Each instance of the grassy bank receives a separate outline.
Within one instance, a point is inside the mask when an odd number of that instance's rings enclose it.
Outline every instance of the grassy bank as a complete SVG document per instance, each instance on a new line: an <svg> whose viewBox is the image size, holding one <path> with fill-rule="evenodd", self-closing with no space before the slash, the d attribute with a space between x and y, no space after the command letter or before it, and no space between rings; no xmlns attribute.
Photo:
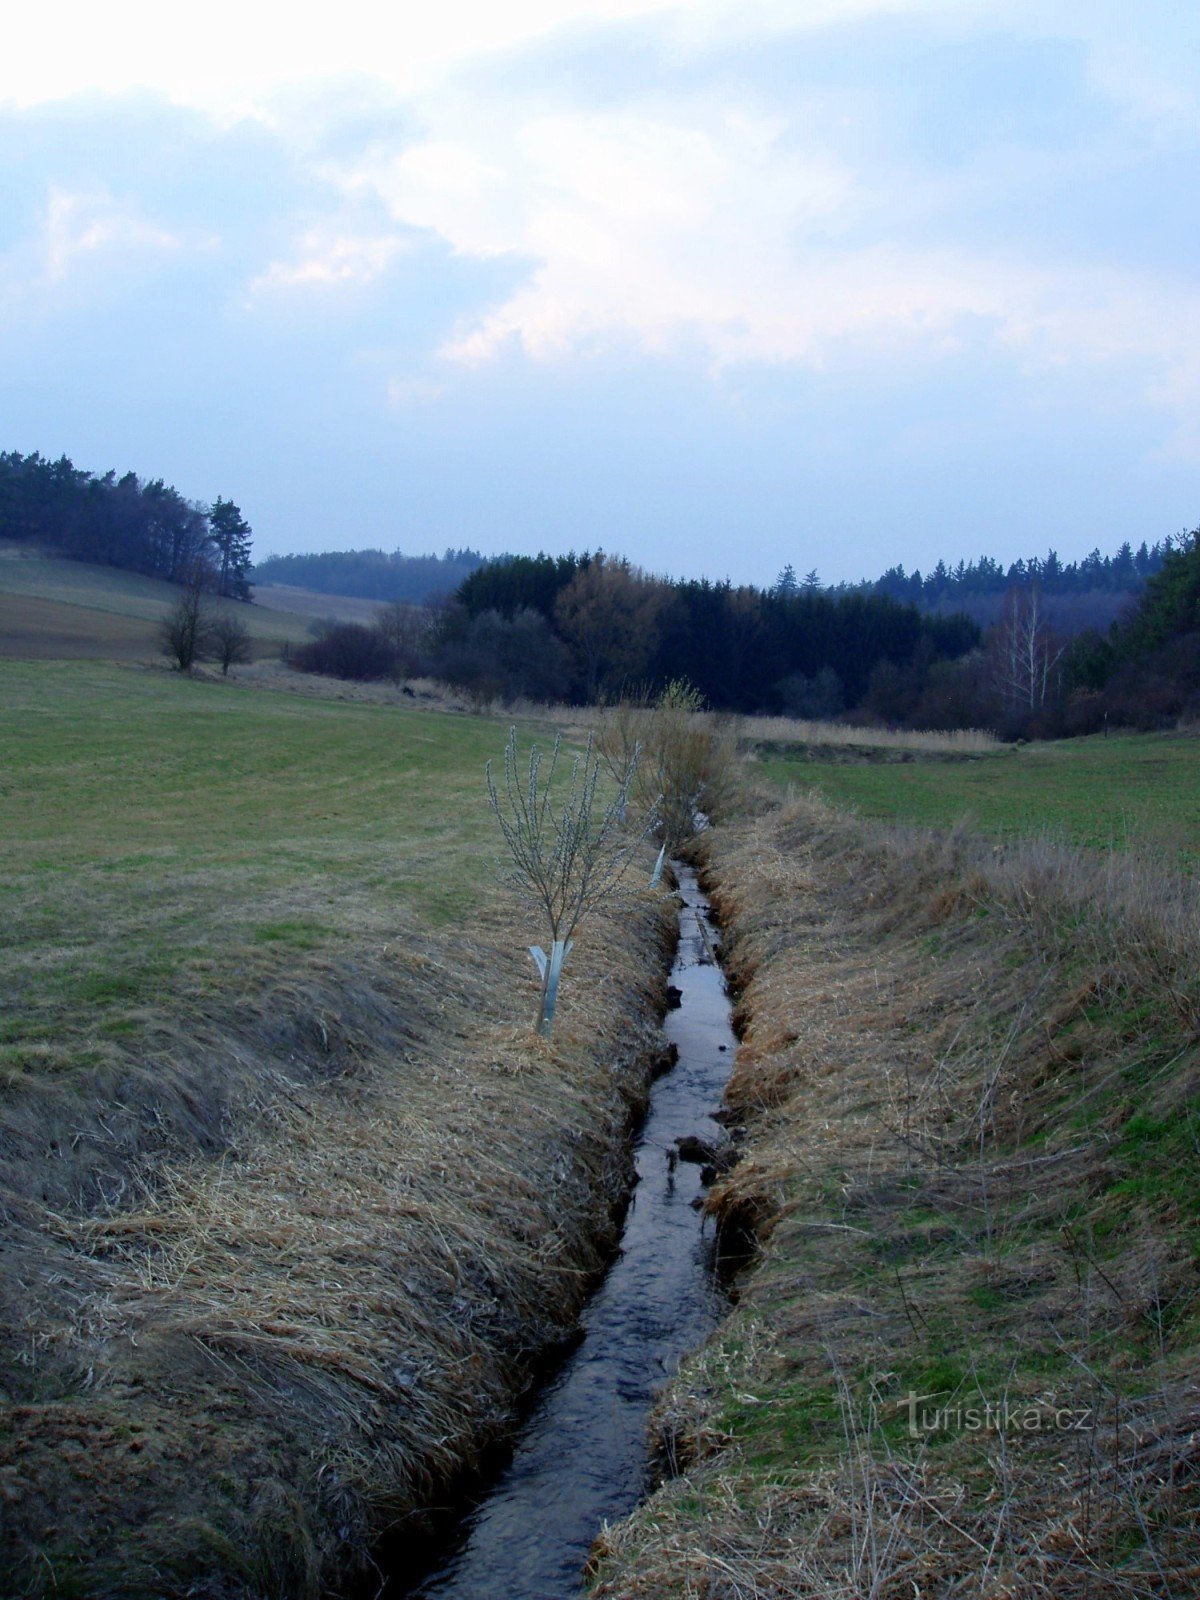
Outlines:
<svg viewBox="0 0 1200 1600"><path fill-rule="evenodd" d="M419 1527L419 1511L506 1426L535 1353L564 1335L607 1243L625 1169L624 1133L655 1046L667 912L649 896L621 906L621 934L596 921L573 953L552 1046L530 1036L536 974L523 947L535 934L494 891L481 767L504 743L501 724L386 706L341 704L115 667L0 663L0 824L6 841L4 987L0 1009L0 1200L7 1243L0 1265L0 1592L11 1595L314 1595L361 1566L374 1536Z"/></svg>
<svg viewBox="0 0 1200 1600"><path fill-rule="evenodd" d="M715 1212L756 1232L763 1248L728 1322L667 1392L658 1419L663 1485L639 1513L601 1541L598 1596L697 1595L713 1600L880 1596L1183 1596L1200 1588L1200 1387L1200 932L1193 886L1150 860L884 828L805 802L713 840L710 863L745 1030L730 1095L748 1130L743 1161L711 1196Z"/></svg>
<svg viewBox="0 0 1200 1600"><path fill-rule="evenodd" d="M976 829L1006 836L1040 830L1095 848L1146 843L1195 856L1200 850L1200 739L1194 734L1116 734L1029 746L965 748L955 760L953 749L897 749L809 745L800 751L775 743L762 748L762 772L780 787L816 793L867 818L908 821L927 826L954 826L965 819Z"/></svg>

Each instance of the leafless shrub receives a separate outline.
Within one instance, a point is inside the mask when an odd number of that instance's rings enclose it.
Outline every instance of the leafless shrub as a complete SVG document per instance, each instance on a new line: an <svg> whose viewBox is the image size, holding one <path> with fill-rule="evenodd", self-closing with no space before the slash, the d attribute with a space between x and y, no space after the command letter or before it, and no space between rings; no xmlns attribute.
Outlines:
<svg viewBox="0 0 1200 1600"><path fill-rule="evenodd" d="M206 567L198 563L190 569L183 582L180 598L159 625L159 639L163 654L171 660L179 671L187 673L209 654L213 641L213 621L207 598L211 575Z"/></svg>
<svg viewBox="0 0 1200 1600"><path fill-rule="evenodd" d="M597 748L616 781L627 767L632 751L640 752L631 789L634 810L643 818L655 812L659 832L671 853L696 833L698 818L716 819L728 813L737 791L740 773L736 724L732 720L704 712L702 695L685 680L674 680L656 695L645 689L630 690L602 713L596 738Z"/></svg>
<svg viewBox="0 0 1200 1600"><path fill-rule="evenodd" d="M557 736L544 774L539 747L531 747L525 777L519 773L516 728L511 728L504 754L503 794L495 783L490 760L486 768L487 797L509 853L503 880L544 919L551 949L541 957L542 983L535 1025L539 1033L551 1032L560 970L574 932L584 917L612 895L642 837L623 831L621 823L639 755L635 747L619 783L616 797L606 802L598 794L601 764L590 737L584 753L573 760L565 798L555 795L553 788L563 741Z"/></svg>
<svg viewBox="0 0 1200 1600"><path fill-rule="evenodd" d="M231 612L226 612L217 616L210 625L209 634L213 655L219 664L223 675L227 675L231 665L247 663L252 658L251 639L249 633L238 616Z"/></svg>

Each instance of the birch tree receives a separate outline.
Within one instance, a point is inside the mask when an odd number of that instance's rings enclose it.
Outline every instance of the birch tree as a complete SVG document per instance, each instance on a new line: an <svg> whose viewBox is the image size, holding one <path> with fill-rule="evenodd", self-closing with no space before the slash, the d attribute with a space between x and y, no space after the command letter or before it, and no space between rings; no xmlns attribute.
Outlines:
<svg viewBox="0 0 1200 1600"><path fill-rule="evenodd" d="M1032 715L1043 708L1054 679L1054 674L1064 650L1056 644L1046 614L1040 587L1036 582L1026 586L1012 588L1006 597L1004 611L993 638L993 669L996 686L1006 709Z"/></svg>

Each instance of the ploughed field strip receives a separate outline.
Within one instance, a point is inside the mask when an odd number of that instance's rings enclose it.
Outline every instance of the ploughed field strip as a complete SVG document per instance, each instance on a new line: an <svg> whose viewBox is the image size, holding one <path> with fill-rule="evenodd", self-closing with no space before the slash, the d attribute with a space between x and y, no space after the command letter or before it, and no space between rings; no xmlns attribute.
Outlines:
<svg viewBox="0 0 1200 1600"><path fill-rule="evenodd" d="M663 1483L597 1550L597 1597L696 1595L712 1600L938 1596L1176 1597L1200 1593L1200 1103L1200 932L1194 881L1144 857L887 829L806 801L709 838L707 867L744 1028L729 1099L748 1127L743 1160L714 1190L709 1204L728 1223L752 1229L762 1246L732 1315L666 1392L656 1418Z"/></svg>
<svg viewBox="0 0 1200 1600"><path fill-rule="evenodd" d="M307 702L114 669L4 666L5 992L0 1018L0 1592L15 1595L315 1595L368 1568L369 1545L385 1528L419 1531L421 1510L506 1427L539 1352L564 1337L611 1239L626 1177L628 1121L644 1098L672 919L661 898L634 896L620 907L620 938L601 921L580 933L552 1044L528 1030L537 985L521 928L491 890L481 767L504 732L487 721Z"/></svg>

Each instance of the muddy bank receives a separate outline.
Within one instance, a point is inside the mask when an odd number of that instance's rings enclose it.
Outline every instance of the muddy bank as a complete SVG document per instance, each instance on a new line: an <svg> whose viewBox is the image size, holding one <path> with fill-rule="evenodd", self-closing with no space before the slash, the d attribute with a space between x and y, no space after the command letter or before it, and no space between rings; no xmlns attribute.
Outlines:
<svg viewBox="0 0 1200 1600"><path fill-rule="evenodd" d="M619 931L598 921L578 941L552 1045L529 1034L534 978L517 929L491 913L470 939L421 936L336 961L300 955L286 976L249 972L238 996L183 995L156 1058L116 1059L66 1080L6 1083L0 1110L5 1235L0 1277L0 1594L315 1596L361 1577L379 1533L421 1527L421 1510L506 1427L540 1353L570 1330L591 1277L610 1248L628 1176L628 1125L643 1105L655 1054L674 915L650 896L623 911Z"/></svg>
<svg viewBox="0 0 1200 1600"><path fill-rule="evenodd" d="M1180 1596L1200 1584L1200 1198L1193 1133L1200 1123L1200 938L1195 885L1148 861L870 826L817 805L797 804L710 839L709 879L723 919L742 1032L729 1101L748 1128L744 1159L710 1197L716 1214L754 1232L761 1250L728 1321L685 1366L658 1409L665 1479L643 1507L599 1544L597 1598L635 1600L702 1594L713 1600L979 1595L1088 1597Z"/></svg>

